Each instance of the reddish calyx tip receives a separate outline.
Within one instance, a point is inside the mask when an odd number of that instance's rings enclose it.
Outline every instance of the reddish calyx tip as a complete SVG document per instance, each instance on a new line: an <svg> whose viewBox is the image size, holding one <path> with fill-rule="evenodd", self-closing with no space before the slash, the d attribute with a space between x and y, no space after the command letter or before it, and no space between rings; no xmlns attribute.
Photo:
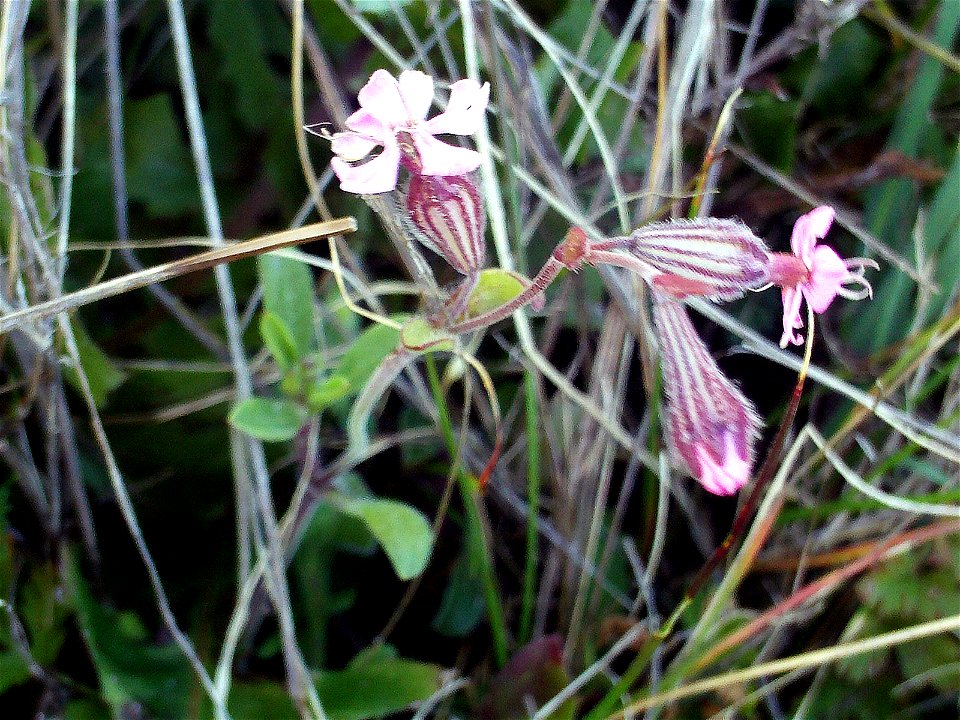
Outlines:
<svg viewBox="0 0 960 720"><path fill-rule="evenodd" d="M586 234L580 227L572 227L568 232L564 240L557 248L554 252L553 257L569 269L574 271L579 270L587 253L588 244L589 242Z"/></svg>

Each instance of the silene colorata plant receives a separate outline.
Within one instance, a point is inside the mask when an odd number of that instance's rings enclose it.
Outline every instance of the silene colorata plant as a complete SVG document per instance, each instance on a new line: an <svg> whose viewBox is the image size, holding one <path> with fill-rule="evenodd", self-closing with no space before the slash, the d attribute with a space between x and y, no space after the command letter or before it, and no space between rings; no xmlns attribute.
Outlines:
<svg viewBox="0 0 960 720"><path fill-rule="evenodd" d="M828 235L835 213L830 206L817 207L797 219L791 235L791 253L774 252L740 220L715 218L676 219L644 225L626 236L594 237L582 228L572 228L531 280L498 268L486 268L484 199L474 176L483 159L477 151L445 142L436 136L471 136L479 131L489 99L490 85L466 78L451 84L446 109L427 120L434 99L435 79L420 71L404 71L396 78L384 70L376 70L358 94L359 109L347 119L345 132L318 131L330 141L334 157L331 164L343 191L365 196L398 193L413 237L442 258L464 278L444 296L441 309L413 321L416 332L400 333L406 351L459 348L458 337L489 327L525 306L542 307L544 291L563 270L580 271L585 265L617 267L640 276L650 290L652 325L661 362L665 397L663 428L675 464L715 495L733 495L751 480L762 422L751 401L724 375L690 320L683 300L701 297L720 304L773 287L781 289L783 305L781 348L804 343L802 305L806 300L809 318L826 311L837 296L858 301L873 294L864 270L878 267L874 261L862 258L843 259L829 246L817 243ZM370 385L382 392L399 371L399 364L386 364Z"/></svg>

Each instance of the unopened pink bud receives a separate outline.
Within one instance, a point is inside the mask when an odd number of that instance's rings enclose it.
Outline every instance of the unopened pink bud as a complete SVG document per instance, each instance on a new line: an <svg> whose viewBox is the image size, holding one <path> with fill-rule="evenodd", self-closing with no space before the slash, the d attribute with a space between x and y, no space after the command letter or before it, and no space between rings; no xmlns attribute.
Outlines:
<svg viewBox="0 0 960 720"><path fill-rule="evenodd" d="M445 259L451 266L463 275L470 276L478 273L485 263L485 211L480 193L469 175L455 176L435 176L414 174L411 178L407 191L406 204L409 217L416 230L418 240Z"/></svg>
<svg viewBox="0 0 960 720"><path fill-rule="evenodd" d="M693 326L683 304L660 292L654 292L653 325L660 348L664 381L667 439L676 458L709 492L720 495L732 495L749 481L754 453L753 449L761 423L751 403L721 371Z"/></svg>

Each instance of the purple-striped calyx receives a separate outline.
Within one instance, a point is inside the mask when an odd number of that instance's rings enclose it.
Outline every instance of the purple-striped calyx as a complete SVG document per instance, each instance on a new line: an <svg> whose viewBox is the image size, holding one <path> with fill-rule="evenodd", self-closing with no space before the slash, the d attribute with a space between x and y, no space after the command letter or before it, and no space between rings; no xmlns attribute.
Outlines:
<svg viewBox="0 0 960 720"><path fill-rule="evenodd" d="M763 241L741 222L730 219L705 218L693 220L680 219L646 225L623 237L616 237L593 245L592 261L621 266L639 273L656 289L677 298L701 296L717 301L728 301L742 296L747 290L758 290L769 283L770 253Z"/></svg>
<svg viewBox="0 0 960 720"><path fill-rule="evenodd" d="M667 440L676 460L711 493L730 496L749 481L754 457L754 443L759 434L760 420L751 403L721 371L693 326L683 304L668 295L655 291L653 295L653 325L660 348L664 381Z"/></svg>
<svg viewBox="0 0 960 720"><path fill-rule="evenodd" d="M417 231L416 236L422 243L445 259L455 270L466 276L475 276L485 264L485 212L482 198L470 175L446 176L435 176L415 174L411 176L406 195L406 205L409 218Z"/></svg>

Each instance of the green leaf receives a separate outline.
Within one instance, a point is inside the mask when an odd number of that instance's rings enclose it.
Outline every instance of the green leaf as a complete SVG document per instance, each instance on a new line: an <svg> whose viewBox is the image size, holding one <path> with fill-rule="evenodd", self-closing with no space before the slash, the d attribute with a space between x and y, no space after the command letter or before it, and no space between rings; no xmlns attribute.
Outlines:
<svg viewBox="0 0 960 720"><path fill-rule="evenodd" d="M832 117L843 111L861 113L865 89L878 61L884 57L885 45L869 28L866 20L854 19L837 29L830 38L827 54L815 67L812 86L809 90L811 105Z"/></svg>
<svg viewBox="0 0 960 720"><path fill-rule="evenodd" d="M943 693L957 693L960 689L960 665L957 661L960 656L960 642L952 634L942 634L924 638L896 646L895 653L903 671L904 677L913 679L915 684L918 679L923 678L923 682L914 686L918 688L929 685ZM957 611L955 605L951 612Z"/></svg>
<svg viewBox="0 0 960 720"><path fill-rule="evenodd" d="M375 324L367 328L361 333L342 357L336 373L349 381L354 391L359 390L370 377L385 357L398 347L399 341L399 331L385 325Z"/></svg>
<svg viewBox="0 0 960 720"><path fill-rule="evenodd" d="M459 556L453 567L437 613L431 625L437 632L450 637L464 637L474 630L483 618L485 614L482 577L476 569L472 568L468 554L465 550Z"/></svg>
<svg viewBox="0 0 960 720"><path fill-rule="evenodd" d="M127 153L127 185L130 199L144 203L150 215L157 217L176 217L199 210L197 182L192 162L185 146L178 116L174 113L170 96L161 94L140 100L126 102L125 137Z"/></svg>
<svg viewBox="0 0 960 720"><path fill-rule="evenodd" d="M94 598L81 573L76 559L68 553L65 576L68 594L101 684L102 695L119 717L122 706L132 701L143 704L151 716L188 717L188 700L194 684L193 675L179 648L173 643L160 646L150 644L142 638L142 630L132 629L130 623L123 618L131 615L100 605Z"/></svg>
<svg viewBox="0 0 960 720"><path fill-rule="evenodd" d="M746 94L747 105L737 112L738 127L746 145L764 160L785 173L790 173L793 165L800 105L799 101L779 99L769 92Z"/></svg>
<svg viewBox="0 0 960 720"><path fill-rule="evenodd" d="M265 7L272 11L266 3L237 2L237 0L206 0L209 16L208 34L220 60L218 64L220 76L232 86L235 106L240 118L247 127L253 129L270 128L278 119L286 104L282 86L270 66L264 34L267 17L262 16Z"/></svg>
<svg viewBox="0 0 960 720"><path fill-rule="evenodd" d="M63 714L64 720L111 720L111 715L109 707L107 705L90 700L84 699L72 700L65 706Z"/></svg>
<svg viewBox="0 0 960 720"><path fill-rule="evenodd" d="M278 442L292 439L307 420L308 415L307 410L297 403L284 399L271 399L258 397L245 400L235 405L229 416L229 422L233 427L261 440L272 442Z"/></svg>
<svg viewBox="0 0 960 720"><path fill-rule="evenodd" d="M65 638L65 630L64 623L69 614L69 608L64 604L58 574L51 564L43 564L36 567L23 587L20 610L24 624L28 630L31 653L36 661L43 666L51 665L56 659Z"/></svg>
<svg viewBox="0 0 960 720"><path fill-rule="evenodd" d="M31 673L26 663L17 651L12 650L4 652L0 652L0 695L10 688L21 684L27 681L31 678ZM6 619L5 617L2 624L6 624Z"/></svg>
<svg viewBox="0 0 960 720"><path fill-rule="evenodd" d="M322 671L315 675L316 688L324 709L331 720L364 720L400 712L415 702L426 700L439 689L441 682L441 668L435 665L397 658L391 649L374 647L360 654L342 671Z"/></svg>
<svg viewBox="0 0 960 720"><path fill-rule="evenodd" d="M309 269L304 263L272 253L258 257L258 269L263 290L263 301L264 309L280 318L291 334L298 358L304 358L314 346L313 279Z"/></svg>
<svg viewBox="0 0 960 720"><path fill-rule="evenodd" d="M882 266L881 274L873 284L875 291L873 301L850 312L847 328L856 348L861 351L874 351L903 337L910 325L902 321L915 287L913 281L896 269ZM922 56L911 84L904 96L887 142L887 148L899 150L909 157L919 157L923 139L935 129L930 121L944 76L944 68L935 57ZM916 186L906 178L889 179L872 187L865 194L864 223L870 232L909 260L913 253L902 251L909 246L917 215ZM940 47L950 48L960 30L960 2L947 2L940 4L938 17L930 39ZM956 206L956 184L946 186L950 205ZM939 247L928 247L924 250L933 256L938 253Z"/></svg>
<svg viewBox="0 0 960 720"><path fill-rule="evenodd" d="M342 511L363 521L385 551L400 579L409 580L419 575L424 569L431 555L433 538L429 522L419 510L398 501L369 498L348 498L338 494L333 500Z"/></svg>
<svg viewBox="0 0 960 720"><path fill-rule="evenodd" d="M297 364L300 359L291 331L278 315L269 311L264 311L261 316L259 328L264 344L274 358L281 370L288 370Z"/></svg>
<svg viewBox="0 0 960 720"><path fill-rule="evenodd" d="M948 173L941 182L929 206L924 227L924 237L926 250L931 260L935 259L931 266L935 280L941 289L940 293L930 298L926 314L927 321L932 321L942 316L952 298L948 289L960 286L960 205L957 201L957 188L960 188L960 143L954 151L953 161Z"/></svg>
<svg viewBox="0 0 960 720"><path fill-rule="evenodd" d="M307 399L311 411L318 412L348 395L353 389L349 380L341 375L336 374L326 377L309 389Z"/></svg>
<svg viewBox="0 0 960 720"><path fill-rule="evenodd" d="M267 718L271 720L299 720L300 716L297 712L288 690L282 684L267 682L236 682L231 685L231 690L228 702L228 710L233 720L263 720ZM212 712L206 716L212 718Z"/></svg>
<svg viewBox="0 0 960 720"><path fill-rule="evenodd" d="M101 351L79 324L73 321L72 325L77 345L81 367L87 378L95 405L99 408L103 406L106 402L108 394L120 386L126 378L125 374L116 367L106 354ZM65 369L65 375L69 383L79 391L80 385L77 369L68 365Z"/></svg>

